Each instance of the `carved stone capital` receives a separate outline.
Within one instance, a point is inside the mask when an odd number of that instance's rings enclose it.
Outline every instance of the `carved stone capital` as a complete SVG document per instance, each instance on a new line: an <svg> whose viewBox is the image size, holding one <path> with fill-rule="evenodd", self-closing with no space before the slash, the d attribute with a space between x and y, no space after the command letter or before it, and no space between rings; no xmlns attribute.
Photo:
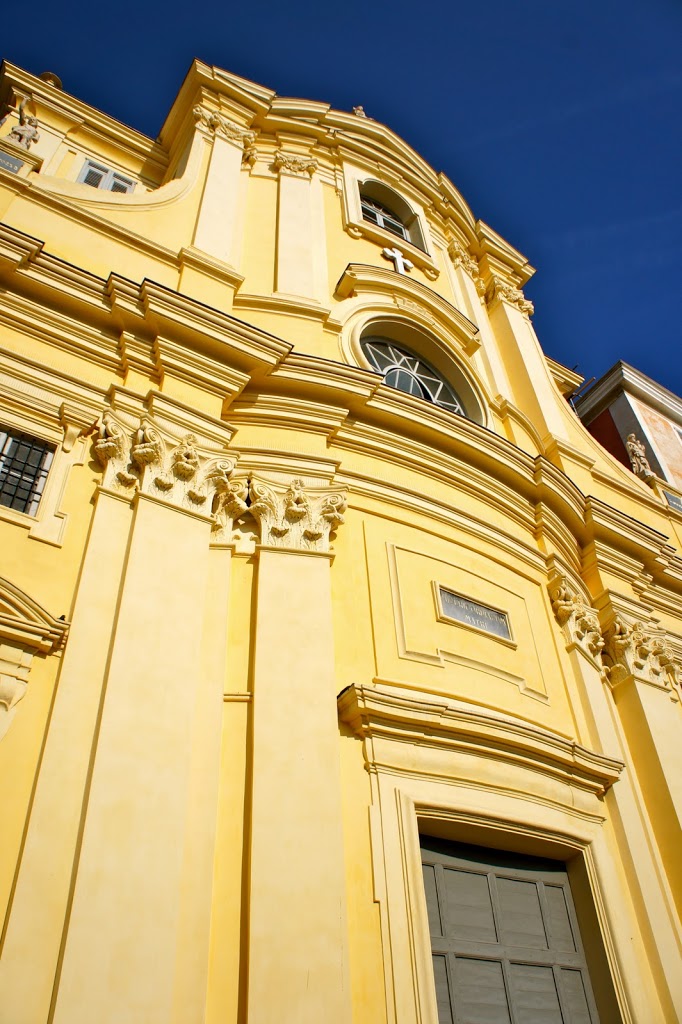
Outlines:
<svg viewBox="0 0 682 1024"><path fill-rule="evenodd" d="M127 427L108 409L102 416L93 445L94 454L104 468L103 487L119 493L133 494L137 491L162 499L168 503L202 513L213 520L214 528L221 531L232 528L232 519L246 510L246 504L239 508L225 498L233 485L230 479L236 460L203 449L194 433L188 433L179 438L170 436L148 415L143 415L135 429ZM234 490L246 494L246 482Z"/></svg>
<svg viewBox="0 0 682 1024"><path fill-rule="evenodd" d="M272 546L302 550L326 552L330 547L330 537L344 521L343 513L346 508L346 497L345 492L322 488L307 488L301 479L294 479L288 487L251 478L250 487L251 503L249 511L259 523L262 544Z"/></svg>
<svg viewBox="0 0 682 1024"><path fill-rule="evenodd" d="M601 670L601 652L604 647L599 620L597 613L591 606L582 601L565 576L556 576L549 582L549 593L555 618L564 631L568 646L575 646L580 648L594 660Z"/></svg>
<svg viewBox="0 0 682 1024"><path fill-rule="evenodd" d="M528 317L533 314L534 310L533 303L525 299L524 295L521 289L497 277L493 277L488 286L485 293L486 302L489 306L498 301L505 301L518 309L523 315Z"/></svg>
<svg viewBox="0 0 682 1024"><path fill-rule="evenodd" d="M484 283L481 278L477 261L472 256L457 239L453 239L450 243L447 250L454 267L461 267L473 280L477 291L480 296L485 295L486 288Z"/></svg>
<svg viewBox="0 0 682 1024"><path fill-rule="evenodd" d="M196 126L209 135L216 135L237 143L241 143L246 155L247 151L251 156L256 153L254 146L256 132L246 129L230 120L223 115L216 111L211 111L197 104L193 109L193 114Z"/></svg>
<svg viewBox="0 0 682 1024"><path fill-rule="evenodd" d="M294 175L312 177L318 166L318 161L310 156L287 152L280 149L275 154L273 164L274 168L278 173L287 172Z"/></svg>
<svg viewBox="0 0 682 1024"><path fill-rule="evenodd" d="M640 621L628 622L618 613L605 635L606 646L605 651L609 684L614 687L633 677L647 683L667 689L676 695L676 690L672 689L678 685L680 667L670 644L662 630L650 627Z"/></svg>

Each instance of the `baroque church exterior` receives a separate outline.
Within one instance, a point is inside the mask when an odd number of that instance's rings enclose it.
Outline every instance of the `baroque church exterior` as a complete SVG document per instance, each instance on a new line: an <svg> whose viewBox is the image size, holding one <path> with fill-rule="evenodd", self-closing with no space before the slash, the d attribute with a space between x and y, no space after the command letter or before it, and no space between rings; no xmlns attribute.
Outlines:
<svg viewBox="0 0 682 1024"><path fill-rule="evenodd" d="M2 798L0 1013L2 1024L258 1024L658 1024L682 1020L680 818L682 814L682 489L650 468L642 446L632 471L593 439L566 400L582 380L542 354L523 287L534 271L523 255L474 215L454 185L383 124L318 102L290 98L195 61L155 142L65 93L55 75L34 76L5 63L0 84L0 738Z"/></svg>

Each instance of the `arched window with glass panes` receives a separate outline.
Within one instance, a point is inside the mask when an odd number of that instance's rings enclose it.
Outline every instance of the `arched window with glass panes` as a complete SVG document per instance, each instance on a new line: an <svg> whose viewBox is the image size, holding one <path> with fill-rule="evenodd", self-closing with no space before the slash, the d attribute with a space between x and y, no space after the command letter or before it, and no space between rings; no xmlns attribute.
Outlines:
<svg viewBox="0 0 682 1024"><path fill-rule="evenodd" d="M371 335L365 335L361 342L363 352L371 364L383 377L386 385L429 402L460 416L467 416L465 405L456 391L431 364L419 356L386 337Z"/></svg>

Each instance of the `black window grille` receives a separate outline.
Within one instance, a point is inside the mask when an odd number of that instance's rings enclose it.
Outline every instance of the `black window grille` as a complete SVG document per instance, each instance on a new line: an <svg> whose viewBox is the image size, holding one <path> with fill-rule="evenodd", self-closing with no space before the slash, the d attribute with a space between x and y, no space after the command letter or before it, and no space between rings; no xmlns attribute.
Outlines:
<svg viewBox="0 0 682 1024"><path fill-rule="evenodd" d="M54 454L54 447L34 437L0 427L0 504L29 515L35 515L37 510Z"/></svg>

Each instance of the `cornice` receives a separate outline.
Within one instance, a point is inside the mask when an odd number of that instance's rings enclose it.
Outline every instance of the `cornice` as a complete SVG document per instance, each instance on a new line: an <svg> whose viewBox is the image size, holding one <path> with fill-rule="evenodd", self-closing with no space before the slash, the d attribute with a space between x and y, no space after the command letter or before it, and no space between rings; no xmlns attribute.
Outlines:
<svg viewBox="0 0 682 1024"><path fill-rule="evenodd" d="M0 577L0 638L19 644L27 649L44 653L51 653L63 645L69 628L69 623L62 619L55 618L36 601L5 578Z"/></svg>
<svg viewBox="0 0 682 1024"><path fill-rule="evenodd" d="M569 396L584 382L585 378L581 375L548 356L544 356L550 372L562 395Z"/></svg>
<svg viewBox="0 0 682 1024"><path fill-rule="evenodd" d="M405 275L400 275L391 269L352 263L347 266L337 284L335 291L336 297L342 300L365 293L407 297L434 317L449 331L455 334L466 353L471 356L480 346L478 327L451 304L426 285Z"/></svg>
<svg viewBox="0 0 682 1024"><path fill-rule="evenodd" d="M587 425L616 399L622 391L639 399L645 404L655 409L668 418L682 425L682 399L638 370L620 360L575 403L576 412Z"/></svg>
<svg viewBox="0 0 682 1024"><path fill-rule="evenodd" d="M352 685L338 695L339 716L362 740L388 740L398 744L397 751L416 740L420 747L440 748L451 754L466 754L525 768L600 797L617 781L624 767L622 762L584 747L568 738L517 719L463 705L458 701L418 698L413 695L379 686ZM365 753L370 765L400 767L401 758L393 758L384 743L381 747L380 760L374 761L377 749L373 743L371 751L366 746Z"/></svg>
<svg viewBox="0 0 682 1024"><path fill-rule="evenodd" d="M509 284L522 287L536 271L522 254L507 242L485 222L478 220L476 224L476 231L477 243L476 249L482 271L494 274L496 270L502 278L506 277Z"/></svg>
<svg viewBox="0 0 682 1024"><path fill-rule="evenodd" d="M15 325L24 331L29 323L33 332L41 322L45 324L45 340L75 348L83 355L112 368L121 365L120 333L127 330L145 335L150 343L161 336L165 341L165 351L186 359L188 373L199 369L196 353L214 362L204 362L205 370L230 392L235 390L229 383L234 375L247 372L253 377L269 372L291 349L291 345L262 330L148 279L138 284L113 273L105 280L71 265L45 252L42 243L4 225L0 225L0 280L4 279L7 289L2 315L8 316L14 310ZM230 352L230 367L225 366L225 355ZM164 343L156 349L163 358ZM157 369L163 372L163 361Z"/></svg>
<svg viewBox="0 0 682 1024"><path fill-rule="evenodd" d="M89 132L97 139L114 145L135 159L156 165L156 173L151 177L160 179L168 162L167 154L163 147L152 139L45 81L4 60L0 70L2 81L2 93L11 89L21 96L30 96L38 106L43 106L65 122L64 128L78 127L80 132Z"/></svg>

